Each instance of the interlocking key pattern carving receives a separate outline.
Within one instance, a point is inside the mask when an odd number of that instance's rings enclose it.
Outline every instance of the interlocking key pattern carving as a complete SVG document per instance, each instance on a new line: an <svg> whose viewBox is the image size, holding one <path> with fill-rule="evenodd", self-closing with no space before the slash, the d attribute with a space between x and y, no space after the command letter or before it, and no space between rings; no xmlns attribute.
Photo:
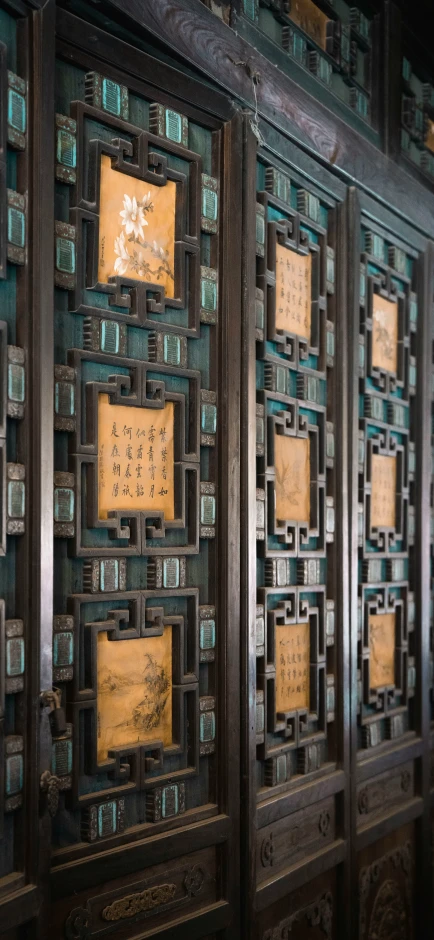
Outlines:
<svg viewBox="0 0 434 940"><path fill-rule="evenodd" d="M335 297L335 249L329 229L329 210L316 194L292 182L287 174L258 161L258 191L256 213L257 287L256 291L257 389L257 678L256 733L258 768L258 793L261 798L299 782L305 776L332 767L337 753L328 732L335 720L336 661L335 656L335 603L327 572L328 558L334 554L335 505L333 405L326 391L334 363Z"/></svg>
<svg viewBox="0 0 434 940"><path fill-rule="evenodd" d="M208 815L217 801L216 771L218 636L214 542L217 522L216 439L218 423L217 362L220 149L215 135L172 108L140 96L107 76L73 67L70 71L71 102L60 97L56 123L57 146L56 303L61 340L54 376L56 444L54 518L57 541L53 665L68 720L66 733L53 740L53 772L61 780L59 812L67 819L71 853L82 841L128 840L128 827L142 825L148 835L174 825L187 812L191 823ZM170 883L108 906L102 915L105 920L120 919L168 902L175 888ZM55 858L59 838L54 828Z"/></svg>
<svg viewBox="0 0 434 940"><path fill-rule="evenodd" d="M22 879L23 850L22 841L26 824L23 797L26 763L27 732L25 717L25 698L27 691L26 661L27 599L25 554L19 552L19 545L26 537L27 502L26 497L26 466L27 402L25 345L27 309L24 301L27 272L27 145L28 114L27 85L22 66L26 56L25 42L18 42L16 19L4 10L0 10L0 360L0 772L0 879L7 878L10 892L16 890L15 881ZM20 591L16 591L16 583L20 583Z"/></svg>
<svg viewBox="0 0 434 940"><path fill-rule="evenodd" d="M359 749L372 748L385 741L399 739L414 727L413 702L416 683L414 638L415 612L413 573L409 558L415 535L414 489L415 467L415 421L410 421L416 393L416 333L418 318L418 304L415 290L415 251L395 243L387 233L362 222L360 272L359 392L360 396L358 455L359 485L358 529L360 574L358 620L358 711Z"/></svg>

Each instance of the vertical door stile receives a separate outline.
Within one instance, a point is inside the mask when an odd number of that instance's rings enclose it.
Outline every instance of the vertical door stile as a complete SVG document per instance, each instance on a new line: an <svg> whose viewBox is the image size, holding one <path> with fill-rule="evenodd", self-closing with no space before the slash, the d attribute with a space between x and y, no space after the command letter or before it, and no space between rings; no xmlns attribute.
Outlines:
<svg viewBox="0 0 434 940"><path fill-rule="evenodd" d="M333 391L336 420L336 559L333 574L336 596L337 622L339 626L339 641L337 649L337 670L338 680L337 699L339 751L339 766L345 774L344 791L341 807L341 835L346 844L345 862L340 871L340 888L343 910L338 927L339 935L344 940L351 928L352 905L351 900L351 692L352 685L351 650L351 596L350 592L351 558L349 550L351 542L349 521L350 501L348 481L350 446L347 430L350 422L351 399L349 395L350 327L348 312L350 305L348 294L348 281L351 262L347 247L349 243L349 227L347 200L336 207L336 317L335 321L336 341L336 366L333 371L334 387Z"/></svg>
<svg viewBox="0 0 434 940"><path fill-rule="evenodd" d="M240 583L242 635L242 702L241 745L243 762L241 796L242 841L241 888L242 906L246 935L252 936L254 920L255 882L256 873L255 852L256 786L255 782L256 764L255 726L256 716L256 606L256 394L256 368L255 353L256 309L255 290L256 268L254 244L256 220L255 206L257 141L250 127L251 114L247 112L244 117L243 184L243 229L242 252L243 274L243 331L241 371L242 376L241 425L242 497L241 520L242 544Z"/></svg>
<svg viewBox="0 0 434 940"><path fill-rule="evenodd" d="M355 188L350 188L347 201L348 219L348 285L347 302L349 367L348 372L348 476L349 565L350 569L350 599L349 619L350 641L350 661L351 665L349 694L350 698L350 855L351 886L353 891L356 880L355 872L356 860L356 820L355 813L356 789L357 721L358 693L357 666L358 641L357 636L358 596L358 466L357 457L359 437L358 429L359 413L358 393L359 379L359 321L358 310L360 286L360 206L358 193ZM357 905L352 903L350 916L351 926L351 935L356 937L358 932L357 920L358 916Z"/></svg>
<svg viewBox="0 0 434 940"><path fill-rule="evenodd" d="M423 750L419 771L419 784L424 806L418 829L418 866L419 914L418 929L422 938L425 933L429 939L433 914L432 876L433 860L433 848L432 809L430 805L430 709L432 658L430 630L432 619L431 571L432 491L432 420L431 409L433 358L434 243L430 241L424 254L418 261L418 282L421 301L421 321L417 339L417 357L418 361L417 394L419 406L416 434L416 465L418 469L418 492L416 504L415 579L417 620L419 627L417 634L416 665L419 681L417 687L417 721L418 731L423 743Z"/></svg>
<svg viewBox="0 0 434 940"><path fill-rule="evenodd" d="M29 458L31 467L29 496L30 508L30 590L31 652L33 693L29 700L29 726L31 730L32 750L29 771L29 802L32 818L39 821L38 828L34 827L29 846L33 877L40 885L41 903L37 930L42 939L47 935L49 919L49 880L51 825L47 794L41 794L40 781L43 774L52 773L52 739L47 707L42 705L41 694L52 690L53 596L53 379L54 231L54 118L55 0L49 0L42 9L34 11L31 18L32 50L31 61L33 117L31 167L32 236L30 246L31 256L32 302L29 306L29 357L32 418L29 442Z"/></svg>
<svg viewBox="0 0 434 940"><path fill-rule="evenodd" d="M222 890L231 903L233 914L226 940L237 940L240 933L239 877L240 865L240 761L239 733L241 716L240 668L240 564L241 532L239 523L241 499L240 461L241 443L240 437L241 355L241 260L239 248L242 236L242 212L234 213L233 206L240 203L242 188L242 117L238 111L231 120L224 125L222 135L222 164L225 168L222 187L222 205L223 221L221 243L221 273L225 272L221 279L221 336L218 386L221 390L220 401L221 408L218 476L221 531L227 533L226 541L221 540L222 548L217 577L222 618L226 628L222 630L220 654L225 665L225 682L220 699L219 721L226 731L219 740L220 765L231 769L222 780L221 808L232 820L227 846L226 862L222 866L223 879Z"/></svg>

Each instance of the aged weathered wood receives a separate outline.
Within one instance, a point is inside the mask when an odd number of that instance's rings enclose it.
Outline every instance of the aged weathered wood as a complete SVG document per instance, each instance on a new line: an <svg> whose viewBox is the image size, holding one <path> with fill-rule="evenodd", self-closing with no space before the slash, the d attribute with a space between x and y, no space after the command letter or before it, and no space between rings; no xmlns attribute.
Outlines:
<svg viewBox="0 0 434 940"><path fill-rule="evenodd" d="M285 76L279 75L277 81L275 67L209 12L205 10L199 29L196 12L188 0L164 0L156 7L151 3L140 4L135 0L124 2L114 0L111 4L123 21L135 24L150 31L189 62L194 49L194 59L198 68L254 110L255 104L254 89L248 68L242 64L254 61L254 70L261 76L256 91L259 112L273 125L286 132L310 152L315 152L323 165L332 165L348 183L354 178L367 191L375 194L387 205L393 204L403 217L412 218L417 227L433 232L431 219L434 198L402 171L396 168L392 176L388 171L388 162L376 148L327 112L297 85Z"/></svg>

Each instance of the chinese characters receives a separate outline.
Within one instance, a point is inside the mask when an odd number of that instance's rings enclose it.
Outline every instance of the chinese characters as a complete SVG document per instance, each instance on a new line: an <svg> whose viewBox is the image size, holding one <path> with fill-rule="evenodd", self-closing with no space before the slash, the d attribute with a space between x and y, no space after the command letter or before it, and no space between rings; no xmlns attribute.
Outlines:
<svg viewBox="0 0 434 940"><path fill-rule="evenodd" d="M311 333L311 254L302 255L286 248L277 242L276 247L276 329L296 334L310 341Z"/></svg>
<svg viewBox="0 0 434 940"><path fill-rule="evenodd" d="M276 712L281 713L295 710L309 708L310 662L310 623L276 626Z"/></svg>
<svg viewBox="0 0 434 940"><path fill-rule="evenodd" d="M163 409L152 409L110 404L108 394L100 394L98 405L98 506L100 519L107 518L108 511L119 510L162 510L166 520L174 520L173 444L174 404L168 401Z"/></svg>
<svg viewBox="0 0 434 940"><path fill-rule="evenodd" d="M395 527L396 501L396 457L373 454L372 459L371 490L371 527Z"/></svg>

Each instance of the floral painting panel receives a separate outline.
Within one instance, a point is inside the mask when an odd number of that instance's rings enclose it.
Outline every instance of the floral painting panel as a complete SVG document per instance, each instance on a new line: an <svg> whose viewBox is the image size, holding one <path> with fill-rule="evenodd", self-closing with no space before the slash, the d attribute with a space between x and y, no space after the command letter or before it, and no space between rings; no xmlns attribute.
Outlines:
<svg viewBox="0 0 434 940"><path fill-rule="evenodd" d="M310 517L310 443L308 439L291 437L275 434L275 482L276 504L276 519L280 521L290 521L303 522L309 525Z"/></svg>
<svg viewBox="0 0 434 940"><path fill-rule="evenodd" d="M104 284L113 276L125 276L164 287L165 295L170 298L175 298L174 269L176 193L176 183L168 180L165 186L157 186L129 176L112 168L110 156L103 154L101 159L99 246L98 280Z"/></svg>
<svg viewBox="0 0 434 940"><path fill-rule="evenodd" d="M172 743L172 626L165 626L162 636L116 641L109 640L105 632L98 633L97 652L97 718L98 722L97 753L99 763L106 759L111 748L161 741L165 747Z"/></svg>

